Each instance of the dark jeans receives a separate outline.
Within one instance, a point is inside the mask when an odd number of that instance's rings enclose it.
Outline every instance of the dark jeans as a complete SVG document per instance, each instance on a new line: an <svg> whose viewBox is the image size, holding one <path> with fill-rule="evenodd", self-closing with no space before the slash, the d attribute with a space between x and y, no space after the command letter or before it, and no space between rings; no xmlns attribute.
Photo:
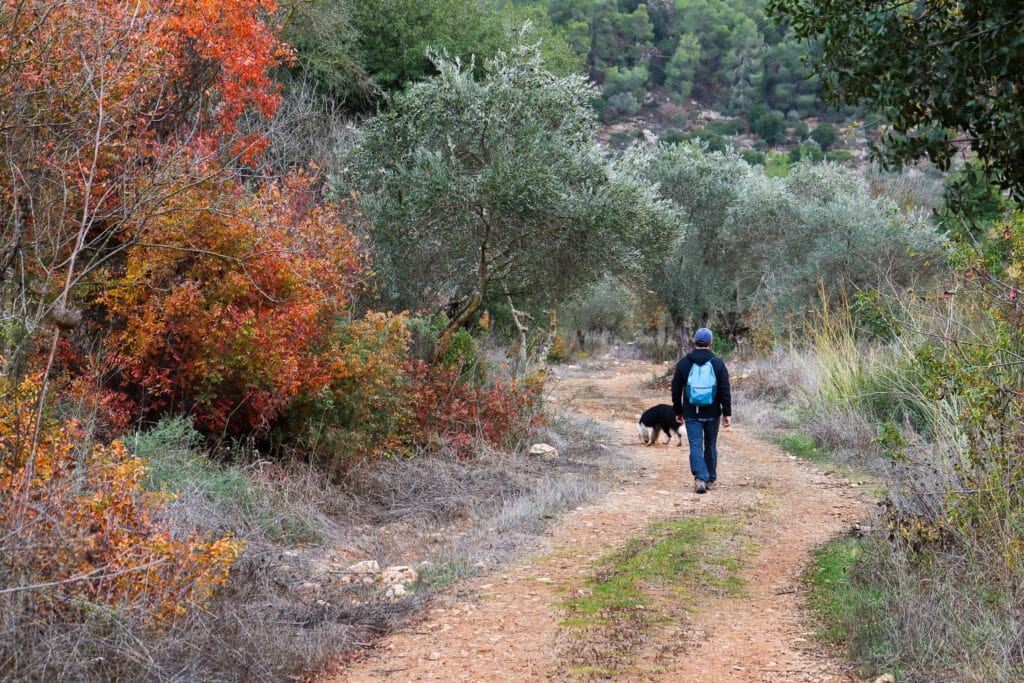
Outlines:
<svg viewBox="0 0 1024 683"><path fill-rule="evenodd" d="M691 471L694 477L708 483L716 481L717 477L717 440L720 418L696 419L686 418L685 424L690 450L689 456Z"/></svg>

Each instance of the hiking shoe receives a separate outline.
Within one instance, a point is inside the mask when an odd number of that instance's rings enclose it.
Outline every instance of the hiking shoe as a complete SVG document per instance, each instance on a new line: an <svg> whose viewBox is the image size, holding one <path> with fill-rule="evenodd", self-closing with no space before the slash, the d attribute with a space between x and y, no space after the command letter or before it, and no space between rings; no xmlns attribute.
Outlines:
<svg viewBox="0 0 1024 683"><path fill-rule="evenodd" d="M711 491L715 489L716 487L716 482L712 481L711 482L707 482L706 487L706 491Z"/></svg>
<svg viewBox="0 0 1024 683"><path fill-rule="evenodd" d="M703 480L697 479L695 481L695 487L696 493L701 494L705 493L707 489L706 483Z"/></svg>

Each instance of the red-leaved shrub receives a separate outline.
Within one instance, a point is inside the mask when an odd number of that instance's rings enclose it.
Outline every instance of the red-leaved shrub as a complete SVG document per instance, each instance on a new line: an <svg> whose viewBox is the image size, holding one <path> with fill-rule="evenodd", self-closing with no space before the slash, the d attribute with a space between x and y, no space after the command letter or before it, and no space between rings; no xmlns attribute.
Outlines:
<svg viewBox="0 0 1024 683"><path fill-rule="evenodd" d="M109 281L102 300L118 324L108 341L112 352L106 360L127 396L134 400L140 413L155 415L171 411L193 413L198 428L210 434L258 435L264 433L297 396L314 395L329 387L339 371L335 335L337 321L347 310L354 288L363 282L368 265L358 240L330 206L318 205L312 199L314 178L302 174L251 195L241 186L220 182L183 189L174 206L153 222L143 241L129 249L123 272Z"/></svg>
<svg viewBox="0 0 1024 683"><path fill-rule="evenodd" d="M471 455L475 440L481 438L493 446L508 446L540 425L544 418L538 406L543 386L543 376L533 376L521 381L509 381L486 376L469 379L463 378L457 368L432 365L419 361L411 361L406 368L411 382L410 399L415 427L410 437L415 445L426 446L434 439L453 449L463 458Z"/></svg>

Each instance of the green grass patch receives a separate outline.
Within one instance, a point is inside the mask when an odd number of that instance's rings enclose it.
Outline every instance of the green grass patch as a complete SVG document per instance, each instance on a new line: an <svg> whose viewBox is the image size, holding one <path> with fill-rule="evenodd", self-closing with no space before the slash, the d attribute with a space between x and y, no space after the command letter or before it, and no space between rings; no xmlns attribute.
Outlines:
<svg viewBox="0 0 1024 683"><path fill-rule="evenodd" d="M450 560L425 567L420 573L420 583L435 588L443 588L453 584L461 579L475 575L478 570L467 562L460 560Z"/></svg>
<svg viewBox="0 0 1024 683"><path fill-rule="evenodd" d="M866 665L892 661L895 655L885 627L887 616L894 608L883 589L870 583L859 569L870 553L875 552L873 540L848 537L829 542L814 552L814 560L805 573L805 579L809 589L807 601L815 616L819 636L828 643L842 647L856 660Z"/></svg>
<svg viewBox="0 0 1024 683"><path fill-rule="evenodd" d="M802 459L823 463L831 463L827 453L817 448L813 438L805 434L796 432L773 437L773 442L788 452Z"/></svg>
<svg viewBox="0 0 1024 683"><path fill-rule="evenodd" d="M743 584L737 573L742 564L725 542L736 537L739 529L735 521L719 518L693 518L651 525L646 538L630 540L621 550L597 562L594 575L587 580L586 594L569 600L564 605L570 614L585 618L594 615L613 613L618 610L653 607L658 600L652 589L656 587L671 589L680 599L690 599L694 592L740 593Z"/></svg>
<svg viewBox="0 0 1024 683"><path fill-rule="evenodd" d="M274 501L275 495L269 488L254 481L244 469L236 465L214 463L200 450L202 438L185 418L162 419L152 430L137 434L126 440L128 447L148 461L145 486L151 490L173 493L198 493L224 511L234 516L243 528L235 530L245 534L248 529L257 528L272 540L287 543L319 542L322 538L322 530L312 518L285 509Z"/></svg>
<svg viewBox="0 0 1024 683"><path fill-rule="evenodd" d="M561 603L567 617L561 622L565 638L561 654L568 673L577 677L610 676L630 672L655 670L658 665L652 650L665 640L659 633L679 627L679 622L698 597L742 594L744 583L739 574L747 541L741 534L741 524L732 518L696 517L651 525L643 538L630 540L619 550L593 564L593 572L576 595Z"/></svg>

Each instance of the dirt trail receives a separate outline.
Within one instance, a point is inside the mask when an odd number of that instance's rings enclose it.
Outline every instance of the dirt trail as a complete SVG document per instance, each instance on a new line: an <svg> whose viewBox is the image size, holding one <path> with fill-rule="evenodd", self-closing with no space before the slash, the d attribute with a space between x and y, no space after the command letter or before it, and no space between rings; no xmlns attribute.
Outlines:
<svg viewBox="0 0 1024 683"><path fill-rule="evenodd" d="M755 439L743 425L743 405L737 406L734 426L721 434L718 488L700 497L693 493L685 445L640 446L634 425L641 410L666 399L666 392L644 389L642 382L653 374L650 363L618 362L601 369L564 370L555 392L558 400L614 428L618 446L639 462L639 469L599 501L567 513L554 524L538 553L509 568L472 580L463 592L428 611L422 620L389 637L333 680L338 681L562 681L557 656L561 620L566 617L558 605L592 571L589 564L643 533L651 522L750 511L745 532L754 543L741 572L747 583L742 596L701 599L688 610L684 635L665 649L673 654L660 670L622 674L617 680L740 682L855 681L845 665L810 641L800 608L799 577L811 549L865 517L870 503L865 493L815 465L797 461L775 447Z"/></svg>

